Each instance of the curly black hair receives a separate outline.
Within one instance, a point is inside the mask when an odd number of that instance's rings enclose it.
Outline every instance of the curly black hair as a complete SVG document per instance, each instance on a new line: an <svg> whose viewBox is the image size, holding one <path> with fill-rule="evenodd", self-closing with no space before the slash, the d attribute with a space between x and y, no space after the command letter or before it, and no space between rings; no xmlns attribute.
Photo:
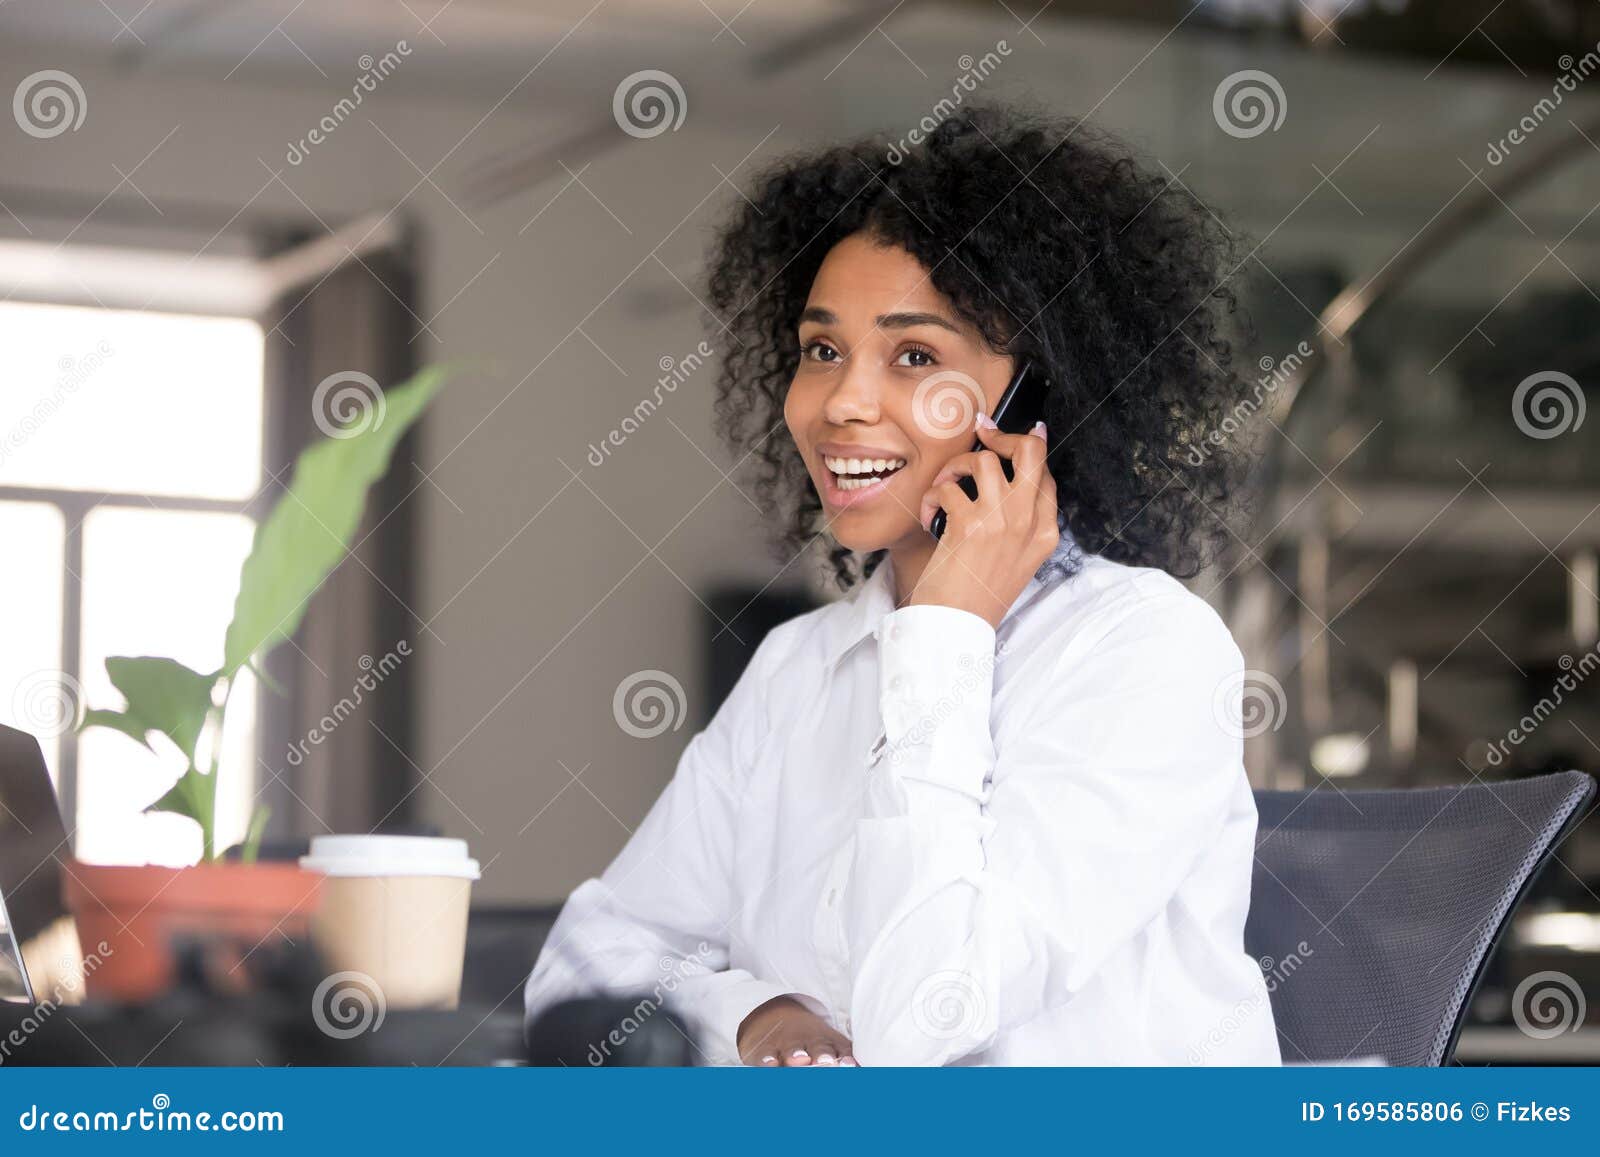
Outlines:
<svg viewBox="0 0 1600 1157"><path fill-rule="evenodd" d="M705 276L707 299L720 319L714 342L725 350L715 389L718 433L755 463L756 496L781 529L777 547L799 553L816 537L821 503L796 446L782 429L784 398L800 357L796 328L816 274L833 245L858 232L909 251L930 273L933 284L996 352L1030 356L1047 372L1051 386L1045 414L1053 445L1049 460L1065 525L1081 550L1191 578L1228 534L1222 518L1238 479L1236 458L1202 442L1222 426L1246 391L1232 364L1244 320L1229 284L1238 244L1229 230L1176 179L1140 164L1124 144L1076 120L1055 119L1010 105L962 109L905 152L879 137L784 158L760 175L715 234ZM840 588L872 572L884 551L860 560L835 542L829 554Z"/></svg>

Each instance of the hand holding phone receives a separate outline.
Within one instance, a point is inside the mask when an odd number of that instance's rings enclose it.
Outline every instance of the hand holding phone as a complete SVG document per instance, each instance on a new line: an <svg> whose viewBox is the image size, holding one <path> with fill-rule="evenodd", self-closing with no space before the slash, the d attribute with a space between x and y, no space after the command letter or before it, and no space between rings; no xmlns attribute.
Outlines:
<svg viewBox="0 0 1600 1157"><path fill-rule="evenodd" d="M1027 434L1044 417L1044 405L1048 392L1047 380L1030 359L1021 358L991 417L1002 434ZM935 512L929 528L936 540L943 537L947 523L946 512L941 509ZM970 476L959 479L960 488L975 502L978 497L977 482ZM1002 461L1002 468L1008 481L1014 476L1009 461ZM972 447L974 451L983 449L983 443L977 440Z"/></svg>
<svg viewBox="0 0 1600 1157"><path fill-rule="evenodd" d="M1042 376L1022 366L1004 398L1007 430L1000 429L998 420L978 426L978 451L955 456L942 468L923 499L919 513L932 530L936 516L944 532L913 587L906 605L939 605L973 613L997 629L1008 610L1061 542L1056 484L1049 467L1048 431L1035 415L1042 413L1045 392Z"/></svg>

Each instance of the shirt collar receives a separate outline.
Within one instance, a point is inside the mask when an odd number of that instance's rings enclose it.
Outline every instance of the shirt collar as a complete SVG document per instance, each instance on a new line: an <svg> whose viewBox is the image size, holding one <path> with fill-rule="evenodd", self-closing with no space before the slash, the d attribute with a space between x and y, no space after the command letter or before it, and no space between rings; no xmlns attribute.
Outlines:
<svg viewBox="0 0 1600 1157"><path fill-rule="evenodd" d="M882 619L896 608L891 559L885 556L871 576L840 604L827 629L824 662L830 668L874 632ZM1060 525L1060 542L1048 560L1039 569L1003 617L1003 623L1046 582L1071 562L1078 545L1062 519Z"/></svg>

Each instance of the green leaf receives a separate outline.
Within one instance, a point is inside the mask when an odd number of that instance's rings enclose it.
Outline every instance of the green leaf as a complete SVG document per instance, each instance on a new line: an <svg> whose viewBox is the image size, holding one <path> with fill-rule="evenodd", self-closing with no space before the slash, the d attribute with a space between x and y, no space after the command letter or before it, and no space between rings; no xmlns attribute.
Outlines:
<svg viewBox="0 0 1600 1157"><path fill-rule="evenodd" d="M191 767L157 800L145 808L145 812L160 811L182 815L195 820L205 826L210 815L211 779L209 775Z"/></svg>
<svg viewBox="0 0 1600 1157"><path fill-rule="evenodd" d="M148 727L135 717L124 712L95 709L86 710L79 728L80 732L89 728L98 726L119 731L129 736L146 747L150 746L147 739Z"/></svg>
<svg viewBox="0 0 1600 1157"><path fill-rule="evenodd" d="M230 677L258 653L293 635L303 618L307 602L331 572L343 560L361 520L368 490L387 470L395 445L421 414L449 374L443 367L430 367L402 385L384 392L383 410L375 409L336 436L318 442L301 453L287 490L257 529L251 554L244 563L233 618L227 630L223 672Z"/></svg>
<svg viewBox="0 0 1600 1157"><path fill-rule="evenodd" d="M202 863L214 859L214 830L215 784L214 777L191 766L159 799L145 808L145 812L167 812L187 817L199 824L202 834Z"/></svg>
<svg viewBox="0 0 1600 1157"><path fill-rule="evenodd" d="M127 700L124 711L90 710L85 716L83 727L102 726L118 730L149 746L148 735L152 731L167 735L193 765L197 743L212 706L212 697L219 674L201 674L169 658L112 656L105 661L109 679Z"/></svg>

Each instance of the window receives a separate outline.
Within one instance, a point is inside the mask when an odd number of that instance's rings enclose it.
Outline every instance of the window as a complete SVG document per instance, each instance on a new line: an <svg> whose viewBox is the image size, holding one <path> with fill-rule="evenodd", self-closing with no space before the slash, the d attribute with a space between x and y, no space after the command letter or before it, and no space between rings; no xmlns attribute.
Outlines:
<svg viewBox="0 0 1600 1157"><path fill-rule="evenodd" d="M0 594L5 616L5 643L0 648L0 722L32 733L41 741L78 857L97 862L183 864L199 858L198 829L180 817L142 813L183 769L183 757L160 736L153 754L121 735L99 729L77 736L71 724L81 706L117 706L122 701L105 676L104 659L111 654L165 654L200 670L215 670L254 525L252 500L262 484L263 332L252 319L0 302L0 349L6 350L7 387L0 395ZM219 847L242 838L256 787L256 688L247 675L233 696L219 787Z"/></svg>

